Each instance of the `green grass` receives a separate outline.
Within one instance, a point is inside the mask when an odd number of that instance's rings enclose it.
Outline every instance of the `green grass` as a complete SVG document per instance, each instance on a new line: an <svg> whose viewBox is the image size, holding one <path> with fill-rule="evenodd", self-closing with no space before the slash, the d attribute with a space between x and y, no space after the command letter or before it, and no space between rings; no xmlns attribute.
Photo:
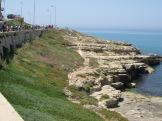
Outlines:
<svg viewBox="0 0 162 121"><path fill-rule="evenodd" d="M63 92L65 85L67 85L67 74L77 68L83 64L83 60L78 53L71 49L67 47L68 42L64 40L61 36L61 32L57 30L55 31L52 30L47 32L40 38L38 38L34 41L30 43L25 44L21 49L17 50L16 54L9 64L0 70L0 92L3 94L19 113L25 121L103 121L103 119L95 113L89 110L85 109L80 105L74 104L67 100L67 99ZM86 97L85 99L82 98L82 103L86 104L90 102L91 103L97 103L94 99ZM82 97L82 92L77 95ZM87 98L89 100L84 100ZM122 121L121 119L117 121Z"/></svg>
<svg viewBox="0 0 162 121"><path fill-rule="evenodd" d="M87 96L82 99L80 101L82 105L93 105L98 106L98 100L93 97Z"/></svg>
<svg viewBox="0 0 162 121"><path fill-rule="evenodd" d="M105 100L110 98L109 95L105 94L106 95L102 95L100 99L100 101Z"/></svg>
<svg viewBox="0 0 162 121"><path fill-rule="evenodd" d="M74 86L67 86L69 91L72 93L71 97L76 100L77 100L83 105L96 105L97 107L98 103L97 99L94 98L89 96L85 90L80 91Z"/></svg>
<svg viewBox="0 0 162 121"><path fill-rule="evenodd" d="M32 42L25 45L17 51L17 53L11 63L0 71L0 90L3 94L20 114L25 121L103 121L100 117L94 113L81 107L80 105L74 104L68 101L64 95L63 90L66 83L67 77L67 73L82 64L83 60L75 51L66 47L66 41L60 36L58 32L48 31L45 36Z"/></svg>
<svg viewBox="0 0 162 121"><path fill-rule="evenodd" d="M87 93L91 93L90 92L94 84L91 82L89 82L83 85L83 88Z"/></svg>
<svg viewBox="0 0 162 121"><path fill-rule="evenodd" d="M104 116L103 117L107 120L105 121L129 121L125 118L123 117L118 113L113 111L105 110L107 109L104 109L96 111Z"/></svg>

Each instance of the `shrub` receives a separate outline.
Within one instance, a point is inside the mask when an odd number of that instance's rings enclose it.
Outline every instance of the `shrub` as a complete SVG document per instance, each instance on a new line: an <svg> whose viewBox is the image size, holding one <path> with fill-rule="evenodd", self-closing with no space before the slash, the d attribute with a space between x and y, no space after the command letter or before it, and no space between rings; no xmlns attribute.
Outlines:
<svg viewBox="0 0 162 121"><path fill-rule="evenodd" d="M107 99L111 98L108 96L110 95L104 94L106 95L102 95L100 99L101 101Z"/></svg>
<svg viewBox="0 0 162 121"><path fill-rule="evenodd" d="M90 97L86 97L81 100L80 101L82 105L93 105L97 106L98 104L98 100L94 98L89 96Z"/></svg>
<svg viewBox="0 0 162 121"><path fill-rule="evenodd" d="M83 89L88 93L90 93L91 90L93 86L94 85L90 82L87 83L83 85Z"/></svg>
<svg viewBox="0 0 162 121"><path fill-rule="evenodd" d="M104 116L105 119L108 119L108 121L128 121L128 119L126 119L126 118L121 116L119 113L112 111L110 111L105 109L101 109L97 111L99 113Z"/></svg>

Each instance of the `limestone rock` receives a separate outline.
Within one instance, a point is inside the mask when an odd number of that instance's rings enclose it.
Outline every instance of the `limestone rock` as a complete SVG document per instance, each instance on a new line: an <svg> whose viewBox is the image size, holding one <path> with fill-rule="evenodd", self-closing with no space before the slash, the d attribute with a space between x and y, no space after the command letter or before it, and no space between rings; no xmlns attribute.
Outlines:
<svg viewBox="0 0 162 121"><path fill-rule="evenodd" d="M126 87L127 86L129 88L135 88L136 87L136 83L127 83Z"/></svg>
<svg viewBox="0 0 162 121"><path fill-rule="evenodd" d="M150 74L154 72L155 71L152 67L148 66L145 70Z"/></svg>
<svg viewBox="0 0 162 121"><path fill-rule="evenodd" d="M72 94L65 86L64 91L65 96L71 97L72 95Z"/></svg>
<svg viewBox="0 0 162 121"><path fill-rule="evenodd" d="M96 85L92 87L91 92L92 93L99 91L101 91L101 85Z"/></svg>
<svg viewBox="0 0 162 121"><path fill-rule="evenodd" d="M96 79L95 83L97 84L101 84L102 86L107 85L109 85L110 84L107 78L105 77L98 77L100 78Z"/></svg>
<svg viewBox="0 0 162 121"><path fill-rule="evenodd" d="M101 95L107 95L111 98L113 98L120 99L121 97L121 91L117 90L109 85L105 85L107 86L103 86L101 90L102 91L95 92L90 95L98 100L101 100L99 99L103 96Z"/></svg>
<svg viewBox="0 0 162 121"><path fill-rule="evenodd" d="M125 83L130 82L130 76L129 78L128 74L119 74L115 76L114 77L114 82L120 82Z"/></svg>
<svg viewBox="0 0 162 121"><path fill-rule="evenodd" d="M124 83L120 82L115 82L117 83L113 83L110 85L116 89L123 89L124 87Z"/></svg>
<svg viewBox="0 0 162 121"><path fill-rule="evenodd" d="M114 98L112 98L110 99L104 100L99 102L98 105L103 108L114 108L118 106L118 100Z"/></svg>
<svg viewBox="0 0 162 121"><path fill-rule="evenodd" d="M162 59L162 57L158 57L157 55L142 55L139 50L128 43L122 42L104 41L90 36L84 35L78 32L68 30L64 32L64 38L69 41L69 47L74 49L82 56L85 61L83 67L80 68L76 70L68 76L69 78L69 84L72 85L76 86L77 88L81 90L83 89L85 85L89 88L90 86L90 91L89 96L91 96L98 100L101 107L105 107L107 108L117 106L118 103L121 97L121 90L128 87L130 88L134 88L137 84L133 83L133 79L137 78L139 75L147 73L151 73L154 71L152 67L149 66L159 64ZM90 59L92 59L93 57L96 61L97 59L98 66L94 68L90 67L89 68ZM101 99L103 95L107 95L110 99ZM86 85L89 84L91 85Z"/></svg>

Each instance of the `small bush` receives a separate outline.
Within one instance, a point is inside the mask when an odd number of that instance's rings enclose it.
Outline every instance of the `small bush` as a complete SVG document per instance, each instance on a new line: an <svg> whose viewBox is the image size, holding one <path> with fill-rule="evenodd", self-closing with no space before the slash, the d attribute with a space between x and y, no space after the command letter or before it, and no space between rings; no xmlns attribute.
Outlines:
<svg viewBox="0 0 162 121"><path fill-rule="evenodd" d="M93 85L90 81L89 83L84 84L83 89L88 93L90 93L91 89L92 89Z"/></svg>
<svg viewBox="0 0 162 121"><path fill-rule="evenodd" d="M98 110L97 112L104 116L105 119L108 119L108 121L128 121L128 119L127 119L124 117L123 117L118 113L114 111L110 111L105 109L100 109L102 110Z"/></svg>
<svg viewBox="0 0 162 121"><path fill-rule="evenodd" d="M80 100L81 104L84 105L93 105L97 106L98 104L98 100L92 97L85 97L84 99Z"/></svg>
<svg viewBox="0 0 162 121"><path fill-rule="evenodd" d="M106 95L102 95L100 99L101 101L107 99L111 98L108 96L110 95L104 94Z"/></svg>
<svg viewBox="0 0 162 121"><path fill-rule="evenodd" d="M80 91L74 86L69 86L67 87L68 89L72 94L72 98L77 99L82 99L85 95L86 94L82 91Z"/></svg>

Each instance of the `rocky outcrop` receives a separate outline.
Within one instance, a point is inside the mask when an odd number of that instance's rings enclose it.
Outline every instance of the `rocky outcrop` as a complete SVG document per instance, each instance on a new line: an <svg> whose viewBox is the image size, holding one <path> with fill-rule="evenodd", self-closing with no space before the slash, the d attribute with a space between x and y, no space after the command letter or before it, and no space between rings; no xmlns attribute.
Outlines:
<svg viewBox="0 0 162 121"><path fill-rule="evenodd" d="M88 94L98 100L98 106L106 108L110 108L115 107L117 106L120 100L122 93L121 91L125 89L126 88L130 88L135 87L136 84L132 80L140 76L141 74L152 73L154 70L151 66L159 64L161 60L161 57L156 55L142 55L139 50L134 47L130 44L122 42L105 41L97 39L93 37L87 36L74 31L69 31L64 33L64 38L70 42L69 46L77 51L85 60L85 62L84 67L79 68L79 69L74 72L69 74L69 85L72 85L76 87L80 90L85 90L85 85L90 87L89 88L89 92ZM95 59L96 63L98 63L98 67L90 67L89 65L91 58Z"/></svg>
<svg viewBox="0 0 162 121"><path fill-rule="evenodd" d="M105 85L107 86L103 86L101 90L102 91L97 91L93 93L92 94L91 96L97 99L99 103L97 104L101 107L106 108L112 108L117 106L120 98L121 98L121 91L115 89L111 86L109 85Z"/></svg>

